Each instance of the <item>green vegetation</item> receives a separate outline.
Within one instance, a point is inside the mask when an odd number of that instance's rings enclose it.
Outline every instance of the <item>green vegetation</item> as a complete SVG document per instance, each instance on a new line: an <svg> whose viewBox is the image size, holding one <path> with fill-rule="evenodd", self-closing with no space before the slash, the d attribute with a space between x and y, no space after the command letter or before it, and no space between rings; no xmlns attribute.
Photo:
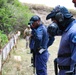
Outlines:
<svg viewBox="0 0 76 75"><path fill-rule="evenodd" d="M5 36L4 35L7 36L10 32L14 31L18 31L17 30L23 31L24 29L28 24L29 18L33 15L30 11L28 6L22 4L17 0L0 0L0 29L2 32L0 35L2 36L1 37ZM3 38L1 39L0 37L1 40L6 40L4 39ZM2 33L4 34L2 35L1 35Z"/></svg>
<svg viewBox="0 0 76 75"><path fill-rule="evenodd" d="M5 33L7 34L11 31L15 29L15 30L19 30L19 28L22 28L22 27L27 25L30 17L32 16L32 14L29 9L26 5L22 5L18 0L0 0L0 8L1 6L0 11L0 30L1 30ZM22 29L20 29L20 30L21 30Z"/></svg>
<svg viewBox="0 0 76 75"><path fill-rule="evenodd" d="M8 39L6 35L1 32L3 31L0 31L0 50L8 41Z"/></svg>

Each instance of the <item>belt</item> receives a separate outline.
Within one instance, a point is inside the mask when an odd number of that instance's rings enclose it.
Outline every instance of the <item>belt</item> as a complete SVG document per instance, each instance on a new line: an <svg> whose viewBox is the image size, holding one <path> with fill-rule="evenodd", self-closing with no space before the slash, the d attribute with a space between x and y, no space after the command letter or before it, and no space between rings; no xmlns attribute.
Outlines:
<svg viewBox="0 0 76 75"><path fill-rule="evenodd" d="M70 70L70 66L59 66L58 64L59 69L62 70Z"/></svg>
<svg viewBox="0 0 76 75"><path fill-rule="evenodd" d="M71 55L71 53L65 53L63 54L59 54L58 57L70 57Z"/></svg>

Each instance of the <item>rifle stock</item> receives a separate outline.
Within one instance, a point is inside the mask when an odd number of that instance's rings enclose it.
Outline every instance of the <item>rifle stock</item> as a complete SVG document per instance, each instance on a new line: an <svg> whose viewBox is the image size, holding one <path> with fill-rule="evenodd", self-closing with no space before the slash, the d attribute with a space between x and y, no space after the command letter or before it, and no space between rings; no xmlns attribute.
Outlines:
<svg viewBox="0 0 76 75"><path fill-rule="evenodd" d="M32 53L31 62L33 65L32 64L33 68L33 72L35 75L35 55L36 54Z"/></svg>
<svg viewBox="0 0 76 75"><path fill-rule="evenodd" d="M58 67L57 62L57 58L55 58L54 61L54 65L55 75L58 75Z"/></svg>

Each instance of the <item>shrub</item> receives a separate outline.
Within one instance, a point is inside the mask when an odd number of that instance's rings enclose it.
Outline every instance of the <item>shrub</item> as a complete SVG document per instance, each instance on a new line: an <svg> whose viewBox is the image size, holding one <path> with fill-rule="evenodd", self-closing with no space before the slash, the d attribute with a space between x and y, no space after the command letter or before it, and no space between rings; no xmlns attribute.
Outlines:
<svg viewBox="0 0 76 75"><path fill-rule="evenodd" d="M0 31L0 49L4 47L8 41L7 35L2 33L2 31Z"/></svg>

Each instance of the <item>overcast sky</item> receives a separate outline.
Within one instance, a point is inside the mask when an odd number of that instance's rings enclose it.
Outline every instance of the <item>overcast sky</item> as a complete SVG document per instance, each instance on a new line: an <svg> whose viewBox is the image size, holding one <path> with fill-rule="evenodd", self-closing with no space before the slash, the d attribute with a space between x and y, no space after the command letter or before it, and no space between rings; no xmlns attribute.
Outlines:
<svg viewBox="0 0 76 75"><path fill-rule="evenodd" d="M50 6L54 7L58 5L61 5L71 9L76 9L74 6L74 3L73 5L72 0L18 0L21 2L29 3L38 4L42 4L48 6L52 7Z"/></svg>

